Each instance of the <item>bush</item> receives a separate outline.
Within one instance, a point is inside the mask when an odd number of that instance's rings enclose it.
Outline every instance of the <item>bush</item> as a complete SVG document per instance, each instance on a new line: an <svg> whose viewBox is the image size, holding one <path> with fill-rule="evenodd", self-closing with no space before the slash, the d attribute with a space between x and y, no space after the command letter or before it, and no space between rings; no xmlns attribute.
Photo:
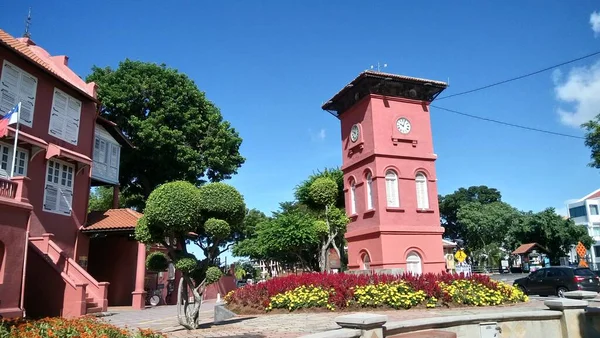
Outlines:
<svg viewBox="0 0 600 338"><path fill-rule="evenodd" d="M397 309L402 308L406 309L420 305L430 308L439 306L466 305L484 306L523 302L529 300L521 291L509 285L491 280L488 276L480 275L465 276L444 273L416 275L408 274L400 275L364 275L344 274L311 273L284 277L277 277L262 283L247 286L233 291L226 295L225 300L230 308L259 311L268 311L279 308L291 311L302 308L326 308L330 310L341 309L348 307L387 307Z"/></svg>
<svg viewBox="0 0 600 338"><path fill-rule="evenodd" d="M17 320L11 321L5 320L0 322L0 337L5 338L48 338L52 337L71 338L102 338L106 337L115 338L162 338L166 336L149 330L140 329L136 332L132 332L125 329L119 328L101 321L93 317L81 317L76 319L53 318L47 318L39 320Z"/></svg>
<svg viewBox="0 0 600 338"><path fill-rule="evenodd" d="M162 252L158 251L154 251L149 254L146 260L146 266L148 270L156 272L165 271L168 269L169 263L167 256Z"/></svg>

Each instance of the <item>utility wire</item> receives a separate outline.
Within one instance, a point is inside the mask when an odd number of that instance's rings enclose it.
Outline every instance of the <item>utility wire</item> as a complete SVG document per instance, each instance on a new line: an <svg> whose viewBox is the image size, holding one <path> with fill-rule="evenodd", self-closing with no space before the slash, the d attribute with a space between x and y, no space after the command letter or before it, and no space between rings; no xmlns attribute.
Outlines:
<svg viewBox="0 0 600 338"><path fill-rule="evenodd" d="M559 136L577 139L585 139L585 137L578 136L555 132L552 131L535 128L497 120L474 115L454 110L433 105L429 106L435 108L456 114L473 118L490 122L522 129Z"/></svg>
<svg viewBox="0 0 600 338"><path fill-rule="evenodd" d="M436 99L436 101L467 94L490 88L496 86L515 81L535 75L572 63L600 54L600 51L598 51L593 53L574 59L564 62L542 69L526 74L509 79L487 85L462 92L457 93L441 97Z"/></svg>

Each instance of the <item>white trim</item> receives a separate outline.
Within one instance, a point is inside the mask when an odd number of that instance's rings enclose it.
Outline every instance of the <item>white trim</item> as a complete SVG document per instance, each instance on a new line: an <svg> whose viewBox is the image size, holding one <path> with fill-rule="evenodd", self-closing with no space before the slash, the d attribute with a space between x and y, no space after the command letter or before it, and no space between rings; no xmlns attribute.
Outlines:
<svg viewBox="0 0 600 338"><path fill-rule="evenodd" d="M588 199L593 195L600 192L600 189L598 189L596 190L591 193L590 193L582 198L576 201L576 202L580 202L584 201ZM571 203L573 203L572 201Z"/></svg>

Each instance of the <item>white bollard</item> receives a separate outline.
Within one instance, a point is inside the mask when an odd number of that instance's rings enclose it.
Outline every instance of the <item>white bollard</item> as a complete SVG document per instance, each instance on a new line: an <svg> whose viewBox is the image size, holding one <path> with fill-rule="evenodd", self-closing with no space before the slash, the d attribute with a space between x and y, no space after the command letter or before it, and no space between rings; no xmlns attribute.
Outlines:
<svg viewBox="0 0 600 338"><path fill-rule="evenodd" d="M218 303L221 302L221 297L220 293L217 293L217 298L216 302Z"/></svg>

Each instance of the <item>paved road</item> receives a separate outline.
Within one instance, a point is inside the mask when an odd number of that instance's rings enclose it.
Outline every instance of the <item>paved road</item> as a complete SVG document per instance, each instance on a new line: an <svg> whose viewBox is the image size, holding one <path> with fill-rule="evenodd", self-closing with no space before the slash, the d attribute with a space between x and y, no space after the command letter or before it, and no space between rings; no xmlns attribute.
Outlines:
<svg viewBox="0 0 600 338"><path fill-rule="evenodd" d="M512 284L514 280L528 276L530 274L524 273L513 273L509 274L494 274L490 276L492 279L510 284Z"/></svg>

